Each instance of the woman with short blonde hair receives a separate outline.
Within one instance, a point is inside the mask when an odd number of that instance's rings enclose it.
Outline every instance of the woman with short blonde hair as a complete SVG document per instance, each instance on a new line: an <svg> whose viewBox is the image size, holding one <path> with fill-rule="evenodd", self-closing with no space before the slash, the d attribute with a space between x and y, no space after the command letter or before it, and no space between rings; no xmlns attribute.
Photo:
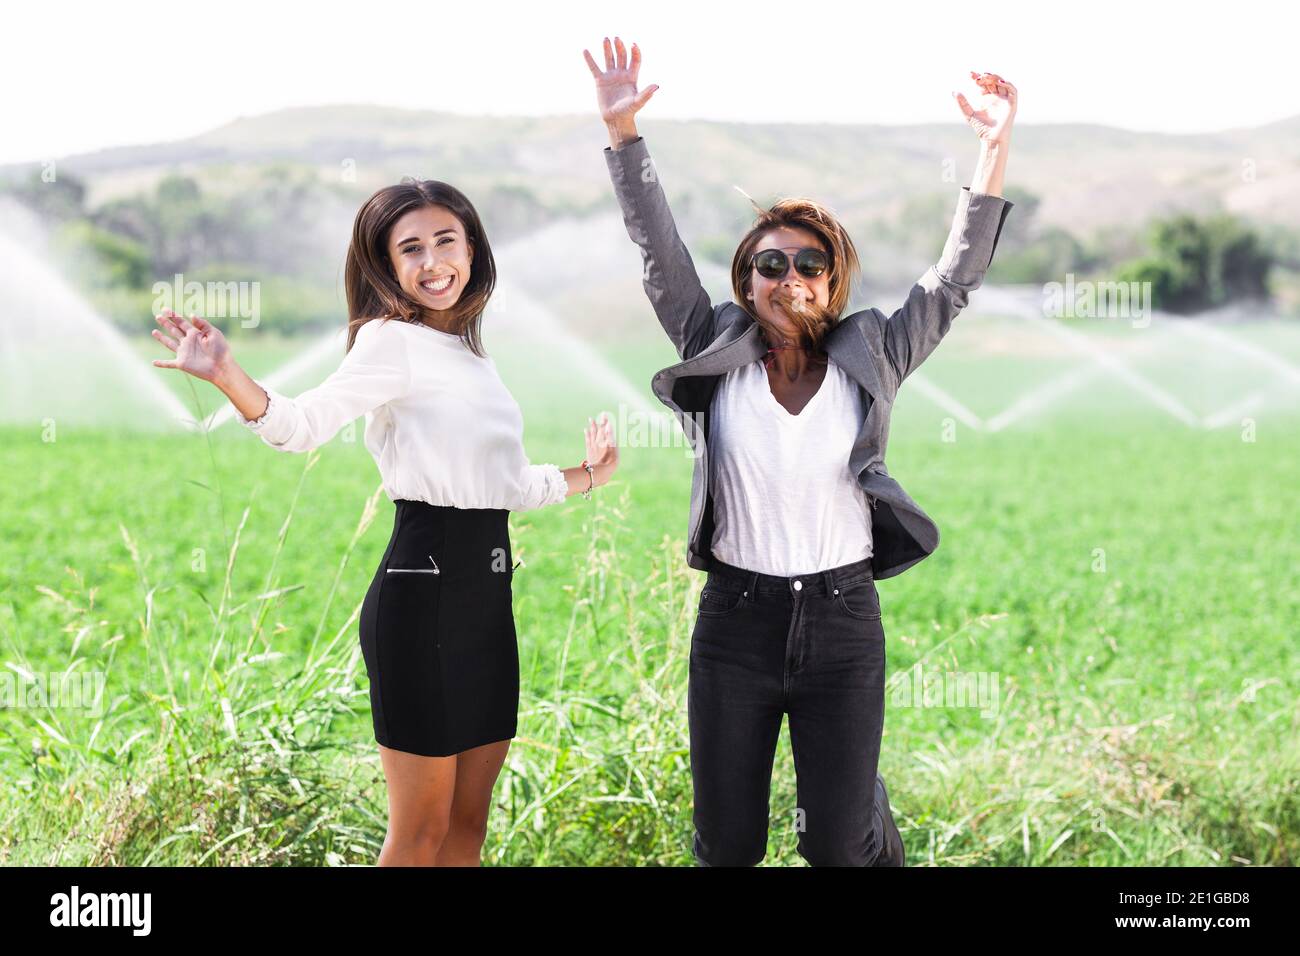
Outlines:
<svg viewBox="0 0 1300 956"><path fill-rule="evenodd" d="M641 51L604 39L604 69L584 50L610 140L604 154L629 235L642 251L644 291L683 361L653 377L654 393L679 417L696 453L688 533L688 564L708 572L691 641L688 696L696 861L703 865L754 865L765 856L774 752L784 715L788 716L798 791L798 852L813 865L904 865L904 847L877 769L884 716L885 640L876 581L905 571L937 548L938 528L884 468L889 411L902 381L931 353L983 278L1011 203L1000 196L1017 93L997 74L972 74L981 93L978 109L955 93L964 117L980 138L980 154L973 184L960 190L953 224L941 259L917 281L903 306L891 315L869 308L844 316L859 264L853 244L833 213L816 201L791 198L763 210L736 250L731 271L734 300L712 305L674 224L660 179L634 118L658 87L637 88Z"/></svg>

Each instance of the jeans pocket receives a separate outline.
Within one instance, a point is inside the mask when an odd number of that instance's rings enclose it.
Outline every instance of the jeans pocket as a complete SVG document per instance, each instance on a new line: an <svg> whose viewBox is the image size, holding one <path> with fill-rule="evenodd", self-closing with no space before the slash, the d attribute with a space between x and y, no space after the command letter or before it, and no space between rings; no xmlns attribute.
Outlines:
<svg viewBox="0 0 1300 956"><path fill-rule="evenodd" d="M739 608L744 599L742 591L738 589L723 588L715 585L706 584L701 593L698 611L701 616L717 617L729 615Z"/></svg>
<svg viewBox="0 0 1300 956"><path fill-rule="evenodd" d="M879 596L874 579L869 578L862 581L839 587L836 597L838 606L847 615L858 620L880 620L882 615Z"/></svg>

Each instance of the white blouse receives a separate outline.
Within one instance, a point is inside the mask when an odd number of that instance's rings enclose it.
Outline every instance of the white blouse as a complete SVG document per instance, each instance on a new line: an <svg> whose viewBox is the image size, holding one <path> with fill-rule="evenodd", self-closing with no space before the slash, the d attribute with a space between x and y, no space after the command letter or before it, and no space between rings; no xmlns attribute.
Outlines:
<svg viewBox="0 0 1300 956"><path fill-rule="evenodd" d="M797 416L789 413L772 394L765 365L760 359L726 374L712 398L709 444L711 486L714 503L713 553L725 563L746 570L786 577L824 571L873 556L871 513L864 492L847 464L865 414L860 389L832 359L819 389Z"/></svg>
<svg viewBox="0 0 1300 956"><path fill-rule="evenodd" d="M568 486L561 469L552 464L530 465L523 448L523 413L501 379L492 359L475 356L457 335L395 319L376 319L363 324L338 369L319 385L291 399L254 378L267 393L270 404L261 418L250 421L237 412L235 417L272 447L285 452L304 452L326 443L346 424L365 414L364 444L377 463L387 497L461 508L528 510L565 500Z"/></svg>

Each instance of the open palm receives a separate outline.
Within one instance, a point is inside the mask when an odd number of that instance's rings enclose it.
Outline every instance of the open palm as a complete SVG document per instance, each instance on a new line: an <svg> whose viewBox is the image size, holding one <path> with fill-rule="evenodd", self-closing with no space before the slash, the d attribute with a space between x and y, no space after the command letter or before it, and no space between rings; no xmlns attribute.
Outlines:
<svg viewBox="0 0 1300 956"><path fill-rule="evenodd" d="M585 430L586 459L593 466L607 465L616 468L619 460L617 447L611 424L608 419L607 414L603 414L600 423L590 420Z"/></svg>
<svg viewBox="0 0 1300 956"><path fill-rule="evenodd" d="M188 321L171 310L165 310L155 318L165 331L153 330L153 336L176 354L174 360L153 360L154 367L179 369L206 381L211 381L230 355L229 345L220 330L195 314Z"/></svg>
<svg viewBox="0 0 1300 956"><path fill-rule="evenodd" d="M994 73L977 73L972 70L970 74L980 91L973 106L961 92L953 92L958 104L968 124L974 129L981 140L990 144L1002 144L1008 142L1017 106L1018 93L1015 86Z"/></svg>
<svg viewBox="0 0 1300 956"><path fill-rule="evenodd" d="M624 125L632 122L637 112L648 102L658 86L654 84L639 92L637 86L641 57L638 46L633 42L630 55L619 37L615 37L612 47L609 38L604 39L605 70L602 72L588 50L584 49L584 56L595 80L598 106L602 118L607 125L615 126Z"/></svg>

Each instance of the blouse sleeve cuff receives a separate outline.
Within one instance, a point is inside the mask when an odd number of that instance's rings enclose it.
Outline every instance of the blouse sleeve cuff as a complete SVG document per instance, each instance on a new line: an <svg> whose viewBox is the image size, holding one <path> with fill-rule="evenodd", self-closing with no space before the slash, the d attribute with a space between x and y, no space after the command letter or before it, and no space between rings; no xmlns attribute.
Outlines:
<svg viewBox="0 0 1300 956"><path fill-rule="evenodd" d="M258 380L254 379L255 383L259 385L267 395L268 401L266 409L261 417L254 419L245 419L241 412L236 408L236 417L240 422L255 431L260 430L274 411L276 402L271 390Z"/></svg>
<svg viewBox="0 0 1300 956"><path fill-rule="evenodd" d="M265 393L268 399L267 407L261 416L255 419L247 419L236 409L235 418L244 426L271 444L283 443L284 438L278 434L280 424L284 416L284 410L288 398L258 379L252 379Z"/></svg>
<svg viewBox="0 0 1300 956"><path fill-rule="evenodd" d="M562 471L558 466L549 463L542 466L545 490L543 504L547 505L561 502L566 499L568 491L568 483Z"/></svg>

